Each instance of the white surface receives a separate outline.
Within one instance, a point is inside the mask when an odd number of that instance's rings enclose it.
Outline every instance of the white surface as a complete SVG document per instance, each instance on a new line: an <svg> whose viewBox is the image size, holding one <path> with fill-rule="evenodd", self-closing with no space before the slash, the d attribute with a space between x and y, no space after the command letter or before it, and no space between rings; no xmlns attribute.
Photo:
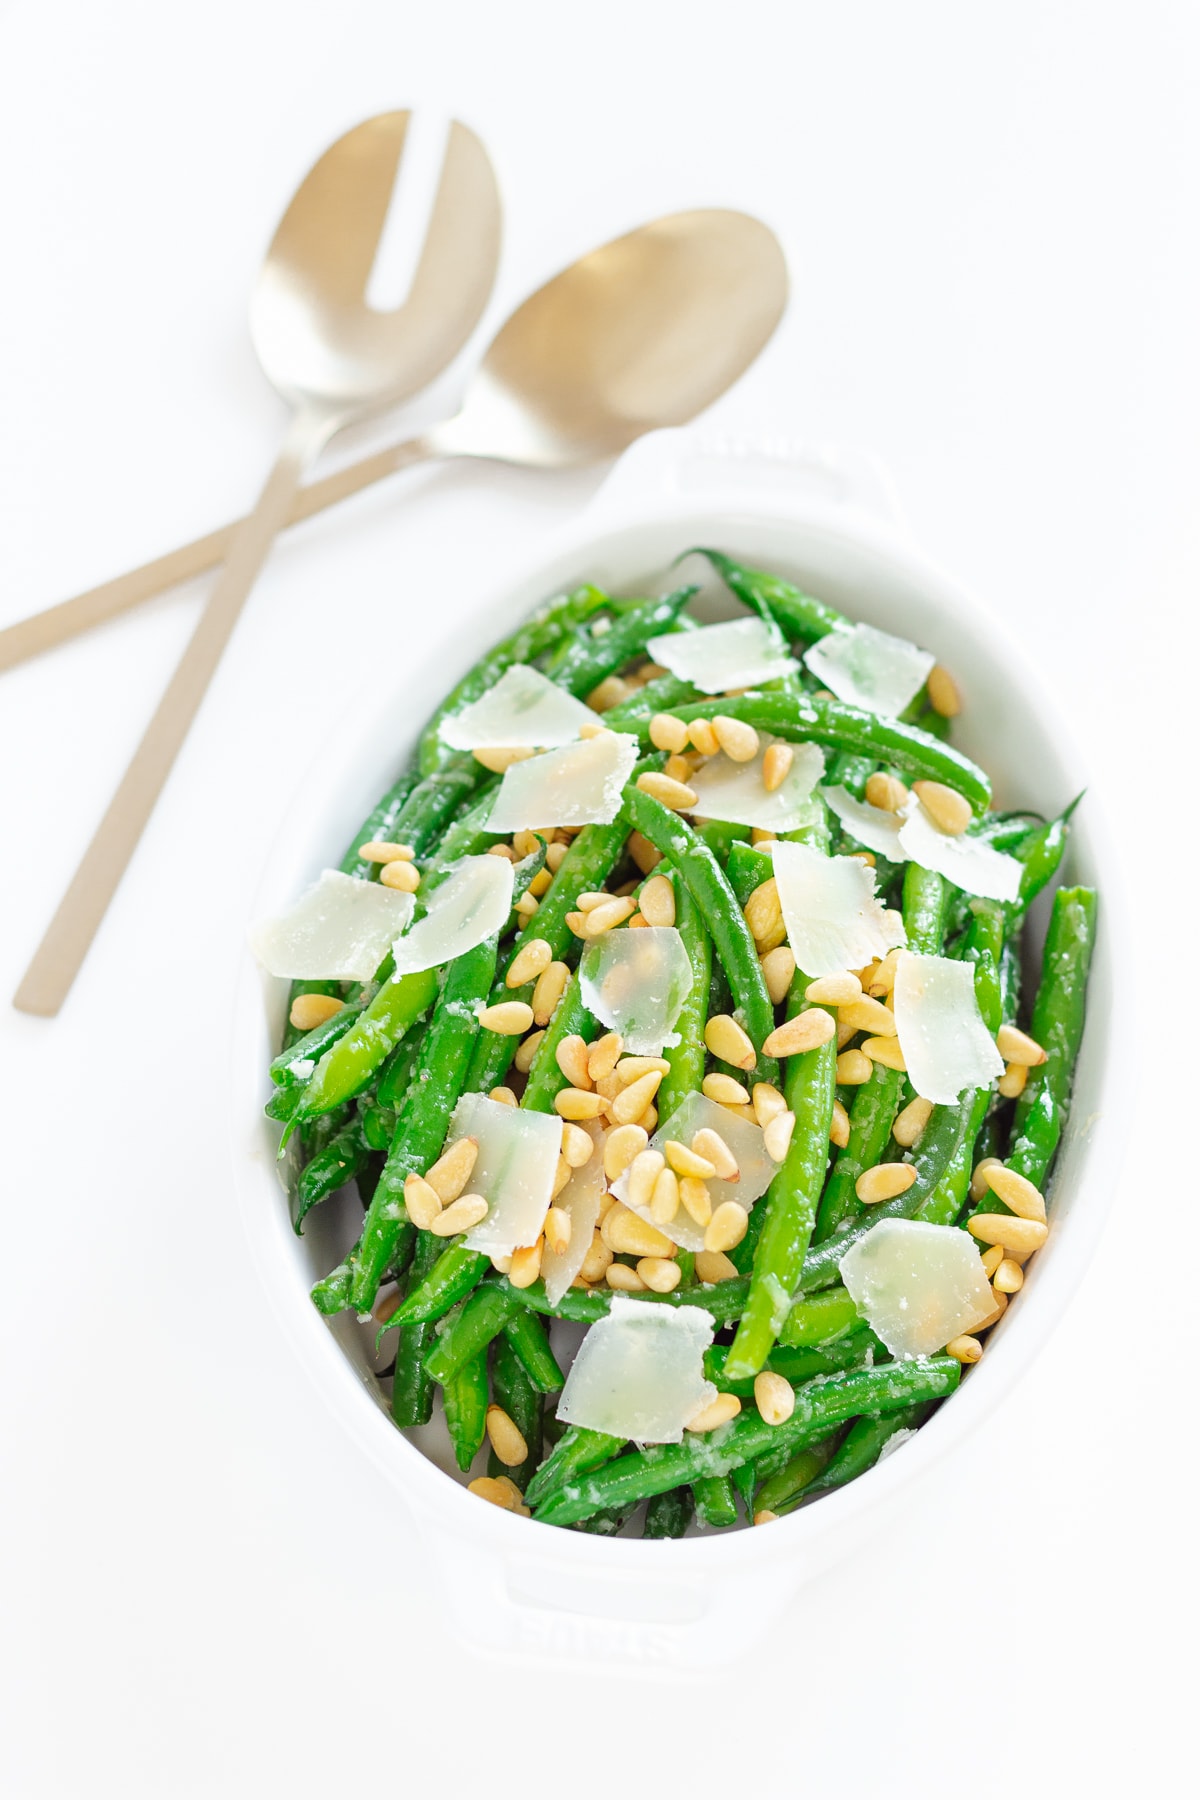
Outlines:
<svg viewBox="0 0 1200 1800"><path fill-rule="evenodd" d="M587 22L549 4L429 9L214 3L197 15L119 1L0 12L0 123L10 275L0 292L7 358L0 589L6 622L207 527L247 502L273 451L282 411L255 370L243 320L253 264L300 167L356 116L425 99L456 109L490 144L506 194L509 235L492 319L568 256L658 210L692 204L744 204L785 234L797 288L781 338L715 418L877 450L893 472L917 540L1033 637L1112 805L1146 819L1146 839L1186 852L1127 733L1153 731L1162 770L1190 762L1200 480L1200 258L1192 225L1200 19L1185 5L841 8L610 6ZM5 1510L6 1793L313 1795L402 1766L464 1793L492 1783L515 1722L537 1793L603 1713L621 1719L621 1786L655 1792L670 1745L638 1675L541 1686L531 1733L523 1674L463 1657L391 1490L313 1401L265 1306L236 1229L224 1119L231 979L260 855L316 738L384 662L434 654L496 564L527 556L593 482L452 469L412 475L308 526L277 554L84 976L59 1022L1 1020L8 1130L5 1340ZM736 1782L752 1740L759 1785L797 1775L812 1794L951 1796L985 1794L1178 1785L1186 1746L1184 1627L1196 1592L1184 1466L1194 1461L1186 1382L1191 1320L1167 1317L1143 1245L1187 1239L1194 1199L1166 1141L1140 1150L1089 1279L1033 1373L979 1437L884 1526L858 1561L805 1589L702 1744L713 1792ZM170 599L4 681L0 726L5 901L0 975L10 991L185 638L191 599ZM1139 668L1123 647L1135 627L1156 622L1180 653ZM613 1768L588 1757L579 1791L608 1791ZM918 1728L933 1695L946 1708L935 1734Z"/></svg>

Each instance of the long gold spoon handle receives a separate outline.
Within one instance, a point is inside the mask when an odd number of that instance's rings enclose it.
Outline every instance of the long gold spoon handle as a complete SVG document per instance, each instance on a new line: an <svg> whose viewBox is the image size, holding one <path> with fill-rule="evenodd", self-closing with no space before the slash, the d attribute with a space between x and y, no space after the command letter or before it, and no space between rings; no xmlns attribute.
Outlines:
<svg viewBox="0 0 1200 1800"><path fill-rule="evenodd" d="M236 533L247 521L243 518L80 594L0 630L0 672L44 652L190 578L220 564L228 555ZM428 440L419 437L374 453L355 463L300 488L293 496L284 524L294 524L346 498L406 466L436 454Z"/></svg>

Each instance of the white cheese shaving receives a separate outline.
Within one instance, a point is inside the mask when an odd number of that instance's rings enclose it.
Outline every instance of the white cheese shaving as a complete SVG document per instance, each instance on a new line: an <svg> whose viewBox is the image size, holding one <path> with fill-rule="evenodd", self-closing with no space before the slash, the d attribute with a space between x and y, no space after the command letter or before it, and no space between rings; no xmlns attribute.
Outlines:
<svg viewBox="0 0 1200 1800"><path fill-rule="evenodd" d="M995 1301L975 1241L959 1228L903 1219L882 1219L846 1252L839 1265L843 1281L862 1316L895 1357L907 1359L935 1354L956 1336L969 1331L995 1310Z"/></svg>
<svg viewBox="0 0 1200 1800"><path fill-rule="evenodd" d="M548 1241L544 1245L541 1262L541 1273L547 1297L552 1305L557 1305L580 1271L592 1244L594 1231L599 1219L600 1205L607 1186L603 1165L603 1146L607 1134L591 1121L584 1121L581 1127L593 1138L596 1148L587 1164L573 1173L565 1188L554 1198L553 1204L568 1214L570 1225L568 1242L561 1253L553 1251Z"/></svg>
<svg viewBox="0 0 1200 1800"><path fill-rule="evenodd" d="M860 968L906 941L902 919L884 908L875 896L875 871L855 857L826 856L811 846L779 840L772 846L775 875L789 941L799 968L812 977Z"/></svg>
<svg viewBox="0 0 1200 1800"><path fill-rule="evenodd" d="M446 964L482 942L505 925L512 907L513 865L505 858L484 855L463 858L443 883L429 896L427 913L393 944L396 977Z"/></svg>
<svg viewBox="0 0 1200 1800"><path fill-rule="evenodd" d="M844 786L823 786L821 791L830 808L851 836L866 849L896 862L907 860L900 846L901 820L898 815L854 798Z"/></svg>
<svg viewBox="0 0 1200 1800"><path fill-rule="evenodd" d="M273 976L296 980L339 979L369 981L414 910L413 895L355 878L336 870L325 870L293 905L280 914L254 923L247 937L256 960Z"/></svg>
<svg viewBox="0 0 1200 1800"><path fill-rule="evenodd" d="M667 1139L690 1145L695 1133L705 1127L717 1132L728 1145L738 1165L737 1181L710 1178L707 1183L714 1212L725 1200L734 1200L748 1212L756 1200L767 1190L779 1167L766 1152L762 1129L750 1120L740 1118L695 1090L685 1097L650 1139L649 1148L661 1151ZM631 1208L647 1222L653 1224L682 1249L694 1251L704 1249L704 1232L681 1205L673 1220L665 1224L653 1218L648 1208ZM628 1206L628 1171L612 1184L612 1192Z"/></svg>
<svg viewBox="0 0 1200 1800"><path fill-rule="evenodd" d="M839 627L812 645L805 654L805 665L843 702L885 716L895 716L902 712L923 685L936 659L910 642L859 622L851 627Z"/></svg>
<svg viewBox="0 0 1200 1800"><path fill-rule="evenodd" d="M955 886L968 893L1001 901L1014 901L1018 898L1023 866L1017 859L965 834L954 836L940 830L914 794L905 805L899 841L904 857L941 874Z"/></svg>
<svg viewBox="0 0 1200 1800"><path fill-rule="evenodd" d="M437 735L451 748L462 750L491 747L525 746L547 748L570 743L579 738L582 725L595 722L596 715L591 709L529 665L512 664L490 690L460 712L442 719Z"/></svg>
<svg viewBox="0 0 1200 1800"><path fill-rule="evenodd" d="M794 756L786 777L777 789L769 793L763 782L763 762L767 749L781 740L761 733L759 752L751 762L736 763L722 751L697 771L689 783L698 796L697 812L709 818L748 825L781 833L794 830L806 819L813 791L824 770L824 756L818 745L807 743L793 745Z"/></svg>
<svg viewBox="0 0 1200 1800"><path fill-rule="evenodd" d="M460 1098L451 1117L446 1142L448 1146L463 1137L475 1138L479 1149L467 1188L488 1201L488 1215L464 1237L470 1250L491 1254L510 1254L518 1248L534 1244L540 1234L550 1202L561 1147L562 1125L557 1115L534 1113L495 1102L474 1092Z"/></svg>
<svg viewBox="0 0 1200 1800"><path fill-rule="evenodd" d="M680 934L674 926L610 931L586 946L580 960L581 997L590 1012L604 1024L621 1033L625 1051L637 1055L658 1055L664 1047L677 1045L679 1039L673 1028L693 983L693 968Z"/></svg>
<svg viewBox="0 0 1200 1800"><path fill-rule="evenodd" d="M489 816L488 830L501 833L612 822L620 809L623 789L639 753L636 737L606 730L589 739L557 748L508 767Z"/></svg>
<svg viewBox="0 0 1200 1800"><path fill-rule="evenodd" d="M716 1396L716 1389L703 1375L703 1355L714 1339L714 1318L700 1307L674 1307L631 1300L615 1296L607 1315L588 1329L569 1372L556 1415L566 1423L642 1443L681 1443L687 1421Z"/></svg>
<svg viewBox="0 0 1200 1800"><path fill-rule="evenodd" d="M788 653L781 635L759 618L744 618L698 628L694 631L665 634L650 639L647 646L648 655L679 678L690 682L704 694L719 694L735 688L749 687L796 672L799 666Z"/></svg>
<svg viewBox="0 0 1200 1800"><path fill-rule="evenodd" d="M911 1083L918 1095L937 1104L953 1104L965 1089L985 1086L1004 1071L1004 1063L982 1018L975 993L974 964L947 958L906 952L898 960L893 998L898 1038Z"/></svg>

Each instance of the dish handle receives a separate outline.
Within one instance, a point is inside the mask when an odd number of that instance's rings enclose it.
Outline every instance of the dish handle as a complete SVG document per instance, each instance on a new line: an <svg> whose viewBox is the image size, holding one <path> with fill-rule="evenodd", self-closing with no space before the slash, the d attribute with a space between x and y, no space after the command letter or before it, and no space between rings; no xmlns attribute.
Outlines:
<svg viewBox="0 0 1200 1800"><path fill-rule="evenodd" d="M587 515L601 523L609 514L658 510L665 500L742 497L749 505L768 505L773 511L798 505L825 511L850 511L884 524L893 534L908 538L909 530L890 477L881 462L869 453L832 447L815 447L779 434L726 432L695 427L662 430L646 434L624 452L590 502Z"/></svg>

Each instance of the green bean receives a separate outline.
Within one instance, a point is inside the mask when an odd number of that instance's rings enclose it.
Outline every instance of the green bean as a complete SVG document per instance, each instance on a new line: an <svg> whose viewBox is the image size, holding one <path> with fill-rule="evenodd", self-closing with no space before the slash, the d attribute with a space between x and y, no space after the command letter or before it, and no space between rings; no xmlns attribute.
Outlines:
<svg viewBox="0 0 1200 1800"><path fill-rule="evenodd" d="M1095 890L1084 887L1062 888L1055 894L1043 954L1042 975L1033 1009L1030 1032L1046 1053L1046 1061L1033 1070L1017 1103L1015 1129L1018 1134L1040 1091L1047 1090L1062 1113L1067 1110L1073 1072L1083 1034L1087 981L1095 940L1097 901Z"/></svg>
<svg viewBox="0 0 1200 1800"><path fill-rule="evenodd" d="M781 1514L793 1507L827 1467L837 1445L837 1436L832 1436L797 1452L778 1468L768 1475L755 1494L755 1508Z"/></svg>
<svg viewBox="0 0 1200 1800"><path fill-rule="evenodd" d="M499 785L498 776L484 785L483 789L467 808L451 823L422 869L418 897L425 897L440 886L464 857L486 853L494 845L503 840L503 835L489 831L487 825Z"/></svg>
<svg viewBox="0 0 1200 1800"><path fill-rule="evenodd" d="M572 972L567 986L538 1046L528 1072L525 1090L520 1103L524 1110L552 1113L557 1092L571 1084L557 1062L557 1051L566 1037L578 1035L590 1043L600 1028L583 1002L578 969Z"/></svg>
<svg viewBox="0 0 1200 1800"><path fill-rule="evenodd" d="M687 1487L681 1487L652 1497L647 1506L642 1536L651 1539L676 1539L684 1536L693 1515L694 1505L692 1490Z"/></svg>
<svg viewBox="0 0 1200 1800"><path fill-rule="evenodd" d="M538 1389L530 1379L521 1360L508 1338L504 1335L497 1341L493 1357L492 1380L494 1400L510 1418L526 1443L527 1454L519 1465L509 1465L502 1462L493 1450L489 1456L488 1471L491 1475L506 1475L524 1492L542 1458L542 1398Z"/></svg>
<svg viewBox="0 0 1200 1800"><path fill-rule="evenodd" d="M306 1033L291 1035L286 1048L269 1064L269 1076L274 1085L287 1089L305 1085L320 1057L335 1043L347 1033L366 1006L366 1000L344 1005L339 1011ZM310 991L318 986L337 987L336 983L310 983L305 986Z"/></svg>
<svg viewBox="0 0 1200 1800"><path fill-rule="evenodd" d="M444 1386L468 1363L489 1346L517 1310L520 1303L515 1294L485 1281L472 1292L455 1319L441 1332L426 1358L426 1368L432 1379ZM393 1318L407 1318L403 1306Z"/></svg>
<svg viewBox="0 0 1200 1800"><path fill-rule="evenodd" d="M366 1165L370 1148L365 1137L362 1118L355 1116L306 1164L299 1177L294 1225L297 1235L302 1234L303 1221L313 1207L356 1177Z"/></svg>
<svg viewBox="0 0 1200 1800"><path fill-rule="evenodd" d="M524 1367L527 1376L540 1393L550 1394L561 1391L565 1381L565 1376L554 1355L539 1317L526 1309L521 1309L509 1317L503 1328L504 1336Z"/></svg>
<svg viewBox="0 0 1200 1800"><path fill-rule="evenodd" d="M768 1371L779 1374L794 1385L817 1376L869 1365L875 1360L885 1360L887 1352L869 1328L860 1327L820 1347L794 1348L778 1342L764 1365ZM718 1346L705 1352L704 1375L723 1392L731 1392L744 1399L753 1397L755 1376L745 1376L735 1380L727 1378L724 1371L726 1351Z"/></svg>
<svg viewBox="0 0 1200 1800"><path fill-rule="evenodd" d="M362 1133L370 1150L385 1153L390 1146L397 1124L397 1115L393 1110L379 1106L365 1095L357 1102L362 1128ZM332 1115L321 1115L326 1119Z"/></svg>
<svg viewBox="0 0 1200 1800"><path fill-rule="evenodd" d="M470 754L456 753L441 767L423 776L407 800L394 825L398 840L409 845L419 861L464 803L491 779L489 772Z"/></svg>
<svg viewBox="0 0 1200 1800"><path fill-rule="evenodd" d="M394 1112L398 1111L408 1090L421 1048L421 1038L417 1032L409 1030L386 1059L380 1071L375 1096L379 1106Z"/></svg>
<svg viewBox="0 0 1200 1800"><path fill-rule="evenodd" d="M825 1346L859 1327L861 1322L855 1303L844 1287L838 1286L793 1303L779 1335L779 1344L795 1347Z"/></svg>
<svg viewBox="0 0 1200 1800"><path fill-rule="evenodd" d="M476 1288L490 1265L488 1255L470 1250L461 1240L448 1245L432 1263L419 1283L411 1287L404 1303L392 1320L393 1324L433 1322L441 1318Z"/></svg>
<svg viewBox="0 0 1200 1800"><path fill-rule="evenodd" d="M658 713L671 712L676 706L696 701L703 698L699 690L686 680L668 674L658 677L635 690L630 696L602 714L604 726L617 731L628 731L637 722L649 719Z"/></svg>
<svg viewBox="0 0 1200 1800"><path fill-rule="evenodd" d="M489 1394L486 1349L463 1365L443 1387L443 1404L448 1431L459 1468L465 1473L469 1470L483 1442Z"/></svg>
<svg viewBox="0 0 1200 1800"><path fill-rule="evenodd" d="M712 954L711 943L698 906L685 880L677 879L673 882L675 894L675 928L679 933L692 970L692 982L674 1027L679 1043L665 1049L663 1053L669 1065L655 1098L660 1126L664 1125L686 1096L700 1089L705 1070L706 1052L704 1037L711 976Z"/></svg>
<svg viewBox="0 0 1200 1800"><path fill-rule="evenodd" d="M432 969L387 979L348 1030L321 1057L299 1096L296 1116L304 1120L326 1111L362 1091L398 1041L430 1008L437 992L437 971Z"/></svg>
<svg viewBox="0 0 1200 1800"><path fill-rule="evenodd" d="M928 1403L909 1407L881 1417L864 1416L853 1423L828 1466L810 1483L809 1494L829 1491L854 1479L875 1464L887 1443L901 1432L915 1430L929 1414L932 1409Z"/></svg>
<svg viewBox="0 0 1200 1800"><path fill-rule="evenodd" d="M425 1365L426 1356L434 1342L434 1326L430 1323L400 1326L393 1377L392 1418L400 1427L414 1427L428 1422L432 1415L433 1381ZM410 1280L420 1283L438 1255L438 1240L426 1232L418 1232L413 1253Z"/></svg>
<svg viewBox="0 0 1200 1800"><path fill-rule="evenodd" d="M531 1506L536 1505L546 1496L580 1476L592 1472L618 1454L628 1440L583 1427L569 1426L551 1452L532 1477L526 1490L526 1500Z"/></svg>
<svg viewBox="0 0 1200 1800"><path fill-rule="evenodd" d="M772 876L774 868L773 859L766 851L749 844L738 842L732 846L726 864L725 871L730 887L739 906L744 909L755 889Z"/></svg>
<svg viewBox="0 0 1200 1800"><path fill-rule="evenodd" d="M728 978L744 1025L758 1056L756 1079L775 1083L778 1071L773 1059L762 1054L762 1044L774 1029L774 1010L768 996L753 938L719 863L691 827L647 793L632 786L626 790L625 804L631 824L671 861L690 890Z"/></svg>
<svg viewBox="0 0 1200 1800"><path fill-rule="evenodd" d="M950 1357L934 1357L818 1379L797 1389L794 1411L782 1425L770 1426L749 1409L714 1432L676 1445L654 1447L622 1455L596 1472L555 1491L536 1508L536 1516L547 1523L570 1524L599 1509L628 1505L668 1489L707 1476L722 1475L769 1449L794 1451L820 1439L848 1419L869 1411L891 1411L921 1401L945 1397L957 1386L961 1366Z"/></svg>
<svg viewBox="0 0 1200 1800"><path fill-rule="evenodd" d="M599 637L585 631L578 635L571 649L554 671L555 682L580 698L586 698L600 683L643 651L651 637L671 632L683 608L698 590L689 585L659 599L648 601L627 611Z"/></svg>
<svg viewBox="0 0 1200 1800"><path fill-rule="evenodd" d="M685 1290L679 1287L666 1295L648 1292L626 1297L646 1305L697 1305L710 1312L719 1325L732 1322L744 1308L749 1286L747 1277L727 1279L715 1285L699 1285ZM577 1323L590 1324L608 1315L613 1295L608 1289L585 1290L569 1288L555 1305L546 1298L543 1282L537 1281L527 1288L514 1290L526 1306L549 1317L558 1317ZM500 1278L503 1285L508 1278Z"/></svg>
<svg viewBox="0 0 1200 1800"><path fill-rule="evenodd" d="M697 553L705 556L733 593L760 616L774 623L790 638L813 642L840 627L849 625L850 621L835 609L796 588L793 584L766 572L745 567L718 551L698 546Z"/></svg>
<svg viewBox="0 0 1200 1800"><path fill-rule="evenodd" d="M363 864L359 852L364 844L377 841L393 842L392 834L417 783L418 777L414 771L407 771L399 777L362 824L342 859L339 866L342 873L369 878L377 875L379 864Z"/></svg>
<svg viewBox="0 0 1200 1800"><path fill-rule="evenodd" d="M701 1477L692 1482L692 1486L696 1515L703 1524L715 1528L723 1528L737 1523L738 1514L735 1489L729 1475Z"/></svg>

